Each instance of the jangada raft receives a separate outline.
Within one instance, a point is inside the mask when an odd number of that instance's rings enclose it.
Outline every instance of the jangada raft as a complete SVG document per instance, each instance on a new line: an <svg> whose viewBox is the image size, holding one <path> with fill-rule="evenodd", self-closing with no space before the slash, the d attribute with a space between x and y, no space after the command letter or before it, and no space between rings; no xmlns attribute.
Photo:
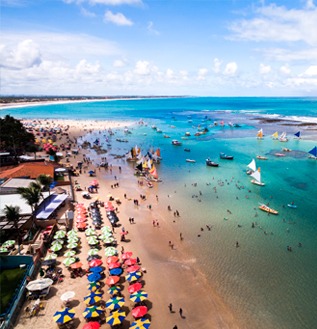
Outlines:
<svg viewBox="0 0 317 329"><path fill-rule="evenodd" d="M275 210L271 208L264 204L260 204L259 207L260 210L267 212L271 214L278 215L278 211Z"/></svg>

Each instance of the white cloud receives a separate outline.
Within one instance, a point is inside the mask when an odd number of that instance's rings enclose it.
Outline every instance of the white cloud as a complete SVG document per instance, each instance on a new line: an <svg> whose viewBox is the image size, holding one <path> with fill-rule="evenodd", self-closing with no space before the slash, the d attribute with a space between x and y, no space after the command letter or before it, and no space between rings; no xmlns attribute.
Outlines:
<svg viewBox="0 0 317 329"><path fill-rule="evenodd" d="M87 60L83 59L77 65L75 69L76 73L81 74L79 75L86 74L95 74L100 72L101 68L100 64L98 62L94 64L89 63Z"/></svg>
<svg viewBox="0 0 317 329"><path fill-rule="evenodd" d="M306 3L306 8L309 9L314 9L315 8L314 1L315 0L307 0Z"/></svg>
<svg viewBox="0 0 317 329"><path fill-rule="evenodd" d="M317 78L317 65L313 65L309 67L303 74L305 76L311 77L316 76Z"/></svg>
<svg viewBox="0 0 317 329"><path fill-rule="evenodd" d="M126 66L126 60L118 59L113 62L113 67L117 68L121 68Z"/></svg>
<svg viewBox="0 0 317 329"><path fill-rule="evenodd" d="M88 1L92 4L113 5L111 6L125 5L138 5L142 4L142 1L140 0L90 0Z"/></svg>
<svg viewBox="0 0 317 329"><path fill-rule="evenodd" d="M289 75L291 72L290 68L289 68L288 64L286 64L280 67L280 72L285 75Z"/></svg>
<svg viewBox="0 0 317 329"><path fill-rule="evenodd" d="M96 14L95 13L88 10L83 7L81 7L80 10L81 14L86 17L96 17Z"/></svg>
<svg viewBox="0 0 317 329"><path fill-rule="evenodd" d="M270 65L266 65L262 63L261 62L259 68L259 72L262 76L263 75L267 74L271 72L271 67Z"/></svg>
<svg viewBox="0 0 317 329"><path fill-rule="evenodd" d="M222 61L217 58L214 58L213 62L213 66L212 70L216 73L219 73L221 70Z"/></svg>
<svg viewBox="0 0 317 329"><path fill-rule="evenodd" d="M109 10L107 11L106 12L104 18L106 22L110 22L120 26L132 26L133 24L133 22L127 18L121 13L114 13Z"/></svg>
<svg viewBox="0 0 317 329"><path fill-rule="evenodd" d="M317 48L302 49L288 49L276 48L273 48L269 49L257 49L256 51L260 53L266 58L270 60L275 60L284 62L299 61L314 61L315 63L317 56Z"/></svg>
<svg viewBox="0 0 317 329"><path fill-rule="evenodd" d="M152 21L148 22L147 29L147 31L151 34L156 35L160 35L159 31L158 31L154 28L154 24Z"/></svg>
<svg viewBox="0 0 317 329"><path fill-rule="evenodd" d="M198 80L205 80L208 73L208 69L206 68L201 68L198 70L197 79Z"/></svg>
<svg viewBox="0 0 317 329"><path fill-rule="evenodd" d="M255 18L239 20L232 23L230 28L233 33L235 38L245 40L277 42L295 42L302 41L309 45L317 45L317 10L315 7L311 7L302 9L287 9L284 7L272 4L270 5L261 7L255 10Z"/></svg>
<svg viewBox="0 0 317 329"><path fill-rule="evenodd" d="M235 62L228 62L224 70L223 74L227 76L234 76L236 74L238 67L237 63Z"/></svg>
<svg viewBox="0 0 317 329"><path fill-rule="evenodd" d="M141 60L136 63L134 71L137 75L149 75L151 70L150 69L150 63L147 61L141 61Z"/></svg>

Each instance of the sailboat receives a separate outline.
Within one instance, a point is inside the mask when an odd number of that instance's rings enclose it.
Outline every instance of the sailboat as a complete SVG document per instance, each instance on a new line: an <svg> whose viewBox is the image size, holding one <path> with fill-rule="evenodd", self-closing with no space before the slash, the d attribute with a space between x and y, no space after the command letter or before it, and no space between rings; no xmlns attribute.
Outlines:
<svg viewBox="0 0 317 329"><path fill-rule="evenodd" d="M272 138L275 140L279 139L278 138L278 132L276 132L272 134Z"/></svg>
<svg viewBox="0 0 317 329"><path fill-rule="evenodd" d="M293 135L297 137L297 139L301 139L301 132L299 131L297 132Z"/></svg>
<svg viewBox="0 0 317 329"><path fill-rule="evenodd" d="M307 153L311 154L309 157L309 158L317 160L317 148L315 145L315 147Z"/></svg>
<svg viewBox="0 0 317 329"><path fill-rule="evenodd" d="M286 132L283 132L280 137L279 140L281 142L287 142L288 140Z"/></svg>
<svg viewBox="0 0 317 329"><path fill-rule="evenodd" d="M263 139L263 129L261 128L257 133L257 139Z"/></svg>
<svg viewBox="0 0 317 329"><path fill-rule="evenodd" d="M248 171L247 169L247 174L250 175L256 171L256 164L254 159L252 159L252 161L246 166L250 169Z"/></svg>
<svg viewBox="0 0 317 329"><path fill-rule="evenodd" d="M251 180L251 184L252 183L256 185L262 186L266 185L261 181L261 176L260 167L249 176L255 178Z"/></svg>

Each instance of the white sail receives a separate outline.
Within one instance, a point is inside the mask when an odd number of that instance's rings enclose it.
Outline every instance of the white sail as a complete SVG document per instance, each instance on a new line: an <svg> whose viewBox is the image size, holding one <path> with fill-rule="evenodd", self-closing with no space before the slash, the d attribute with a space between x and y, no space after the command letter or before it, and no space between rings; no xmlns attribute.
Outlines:
<svg viewBox="0 0 317 329"><path fill-rule="evenodd" d="M252 159L252 161L246 166L249 168L254 172L256 171L256 163L254 159Z"/></svg>
<svg viewBox="0 0 317 329"><path fill-rule="evenodd" d="M261 173L258 171L254 171L250 176L254 178L254 179L260 183L261 183Z"/></svg>

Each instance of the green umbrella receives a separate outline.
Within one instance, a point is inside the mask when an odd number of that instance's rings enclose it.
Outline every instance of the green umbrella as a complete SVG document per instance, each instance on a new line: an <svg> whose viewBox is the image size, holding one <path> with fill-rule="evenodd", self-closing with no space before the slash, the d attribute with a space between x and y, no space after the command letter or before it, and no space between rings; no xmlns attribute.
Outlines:
<svg viewBox="0 0 317 329"><path fill-rule="evenodd" d="M97 238L95 237L91 237L93 236L87 238L87 240L88 244L91 245L95 245L99 243Z"/></svg>
<svg viewBox="0 0 317 329"><path fill-rule="evenodd" d="M99 251L98 249L94 248L92 250L91 248L88 252L88 254L89 256L98 255Z"/></svg>
<svg viewBox="0 0 317 329"><path fill-rule="evenodd" d="M2 247L9 247L14 245L15 244L15 240L9 240L5 241L2 245Z"/></svg>
<svg viewBox="0 0 317 329"><path fill-rule="evenodd" d="M51 245L50 249L55 252L58 251L62 249L62 245L60 244L53 244L55 245Z"/></svg>
<svg viewBox="0 0 317 329"><path fill-rule="evenodd" d="M69 249L73 249L77 248L78 244L74 242L72 243L67 244L67 248Z"/></svg>
<svg viewBox="0 0 317 329"><path fill-rule="evenodd" d="M113 236L113 233L108 231L104 231L99 235L102 236L106 237Z"/></svg>
<svg viewBox="0 0 317 329"><path fill-rule="evenodd" d="M9 250L5 247L1 246L0 249L0 253L7 253Z"/></svg>
<svg viewBox="0 0 317 329"><path fill-rule="evenodd" d="M80 239L76 236L72 237L68 237L67 242L70 243L78 242L79 240Z"/></svg>
<svg viewBox="0 0 317 329"><path fill-rule="evenodd" d="M76 262L76 259L73 257L68 257L70 258L66 258L63 262L64 265L68 267L72 264Z"/></svg>
<svg viewBox="0 0 317 329"><path fill-rule="evenodd" d="M109 237L105 237L104 239L101 240L106 244L110 244L114 242L115 240L115 238L110 236Z"/></svg>
<svg viewBox="0 0 317 329"><path fill-rule="evenodd" d="M89 229L86 229L85 234L87 236L97 235L96 234L96 233L95 229L91 228L87 228Z"/></svg>
<svg viewBox="0 0 317 329"><path fill-rule="evenodd" d="M77 252L73 250L69 250L64 253L64 257L71 257L75 255L76 253Z"/></svg>
<svg viewBox="0 0 317 329"><path fill-rule="evenodd" d="M61 239L57 239L53 241L52 244L52 245L59 244L63 245L64 241Z"/></svg>
<svg viewBox="0 0 317 329"><path fill-rule="evenodd" d="M112 247L107 247L105 250L105 254L108 258L108 256L113 256L118 254L116 253L118 253L116 248Z"/></svg>
<svg viewBox="0 0 317 329"><path fill-rule="evenodd" d="M78 236L78 232L75 230L74 229L70 230L67 234L68 238L69 237L77 236L76 237Z"/></svg>
<svg viewBox="0 0 317 329"><path fill-rule="evenodd" d="M53 253L48 253L44 259L45 260L50 260L55 259L59 256L57 254Z"/></svg>
<svg viewBox="0 0 317 329"><path fill-rule="evenodd" d="M66 232L62 230L60 230L56 232L54 236L54 239L61 239L65 238L66 234Z"/></svg>
<svg viewBox="0 0 317 329"><path fill-rule="evenodd" d="M105 226L101 228L102 233L108 233L106 232L112 233L112 230L110 226Z"/></svg>

